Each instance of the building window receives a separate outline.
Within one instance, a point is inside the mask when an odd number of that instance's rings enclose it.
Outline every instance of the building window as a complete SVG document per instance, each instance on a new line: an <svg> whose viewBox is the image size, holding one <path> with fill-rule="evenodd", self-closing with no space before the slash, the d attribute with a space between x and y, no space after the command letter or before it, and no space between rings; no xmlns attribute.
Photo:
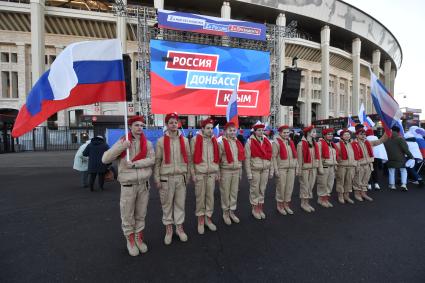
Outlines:
<svg viewBox="0 0 425 283"><path fill-rule="evenodd" d="M49 58L50 61L50 64L52 64L56 58L56 55L51 55L49 56L50 60Z"/></svg>
<svg viewBox="0 0 425 283"><path fill-rule="evenodd" d="M3 71L1 72L2 92L2 97L5 98L10 98L10 73L5 71Z"/></svg>
<svg viewBox="0 0 425 283"><path fill-rule="evenodd" d="M345 102L345 97L346 96L342 95L340 97L340 104L339 102L340 106L340 111L344 111L345 109L345 104L344 106Z"/></svg>
<svg viewBox="0 0 425 283"><path fill-rule="evenodd" d="M344 83L340 83L340 90L346 91L345 90L345 84Z"/></svg>
<svg viewBox="0 0 425 283"><path fill-rule="evenodd" d="M9 54L10 53L2 52L0 56L1 58L1 62L6 63L10 62L9 61Z"/></svg>
<svg viewBox="0 0 425 283"><path fill-rule="evenodd" d="M48 55L45 55L45 65L48 65L49 64L48 59Z"/></svg>
<svg viewBox="0 0 425 283"><path fill-rule="evenodd" d="M55 114L54 114L48 118L47 123L49 129L57 129L58 127L57 123L58 121L58 116L56 112Z"/></svg>
<svg viewBox="0 0 425 283"><path fill-rule="evenodd" d="M303 99L305 96L305 89L303 88L302 87L300 91L300 95Z"/></svg>
<svg viewBox="0 0 425 283"><path fill-rule="evenodd" d="M11 72L12 82L12 98L18 98L18 73L16 72Z"/></svg>
<svg viewBox="0 0 425 283"><path fill-rule="evenodd" d="M76 110L72 110L68 112L69 116L69 123L70 127L77 127L82 126L82 116L84 113L82 109L78 109Z"/></svg>
<svg viewBox="0 0 425 283"><path fill-rule="evenodd" d="M305 77L303 74L301 77L301 83L304 83L305 81Z"/></svg>
<svg viewBox="0 0 425 283"><path fill-rule="evenodd" d="M11 53L11 62L13 63L17 63L17 53Z"/></svg>

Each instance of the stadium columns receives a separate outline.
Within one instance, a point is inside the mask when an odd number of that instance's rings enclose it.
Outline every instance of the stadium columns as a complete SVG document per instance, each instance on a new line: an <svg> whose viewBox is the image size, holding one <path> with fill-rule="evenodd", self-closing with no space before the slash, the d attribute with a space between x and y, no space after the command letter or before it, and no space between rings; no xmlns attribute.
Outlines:
<svg viewBox="0 0 425 283"><path fill-rule="evenodd" d="M120 15L118 14L117 16L116 33L118 39L120 39L123 53L125 54L127 51L127 37L126 20L125 16ZM125 5L127 4L127 0L122 0L123 4Z"/></svg>
<svg viewBox="0 0 425 283"><path fill-rule="evenodd" d="M34 85L45 71L45 33L44 20L45 4L45 0L31 0L30 3L31 25L31 50L32 58L31 62L32 66L32 84Z"/></svg>
<svg viewBox="0 0 425 283"><path fill-rule="evenodd" d="M393 67L393 69L391 69L390 76L390 90L389 88L390 93L394 96L394 89L395 81L396 71Z"/></svg>
<svg viewBox="0 0 425 283"><path fill-rule="evenodd" d="M330 34L330 29L327 25L322 27L321 32L321 103L319 107L318 119L327 119L329 116L329 56Z"/></svg>
<svg viewBox="0 0 425 283"><path fill-rule="evenodd" d="M384 67L384 84L386 88L386 89L390 91L391 83L391 61L387 59L385 62ZM391 94L393 95L392 92Z"/></svg>
<svg viewBox="0 0 425 283"><path fill-rule="evenodd" d="M231 19L231 10L230 3L226 1L224 1L222 6L221 9L221 17L225 19Z"/></svg>
<svg viewBox="0 0 425 283"><path fill-rule="evenodd" d="M154 8L159 9L164 9L164 0L154 0Z"/></svg>
<svg viewBox="0 0 425 283"><path fill-rule="evenodd" d="M359 104L360 82L360 59L361 45L361 41L359 38L355 38L352 43L352 54L353 68L353 72L352 77L353 75L352 84L352 102L351 113L358 113L359 108ZM349 99L348 95L346 99Z"/></svg>
<svg viewBox="0 0 425 283"><path fill-rule="evenodd" d="M375 75L379 78L379 71L380 61L381 53L379 49L377 49L373 52L372 59L372 70Z"/></svg>
<svg viewBox="0 0 425 283"><path fill-rule="evenodd" d="M340 98L341 100L340 93L340 78L338 75L335 80L335 86L334 103L334 117L340 117L340 113L342 109L340 109Z"/></svg>
<svg viewBox="0 0 425 283"><path fill-rule="evenodd" d="M289 118L289 107L287 106L283 106L279 105L279 113L276 113L277 117L276 118L276 124L278 125L287 124L292 127L293 121L292 117ZM283 39L284 40L279 40L280 58L279 57L280 63L280 71L282 71L285 69L285 40ZM276 25L281 26L286 26L286 17L284 13L280 13L277 18L276 23ZM282 89L283 77L283 73L281 72L279 74L279 84L277 89L280 90ZM280 96L280 92L279 90L278 95L274 100L279 101Z"/></svg>
<svg viewBox="0 0 425 283"><path fill-rule="evenodd" d="M225 19L231 19L231 10L230 3L225 1L224 1L222 6L221 9L221 17ZM223 46L229 46L230 40L231 39L227 36L223 36L222 38L222 42Z"/></svg>

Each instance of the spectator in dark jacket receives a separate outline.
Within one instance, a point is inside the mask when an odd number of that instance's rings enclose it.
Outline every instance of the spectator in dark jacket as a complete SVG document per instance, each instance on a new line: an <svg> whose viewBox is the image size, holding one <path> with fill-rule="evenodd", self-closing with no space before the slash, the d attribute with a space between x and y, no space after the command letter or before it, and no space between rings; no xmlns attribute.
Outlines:
<svg viewBox="0 0 425 283"><path fill-rule="evenodd" d="M406 141L399 135L401 129L397 126L392 126L392 134L391 138L387 140L384 144L387 152L388 158L387 166L389 173L389 188L395 191L395 170L399 168L401 175L401 188L407 192L407 179L406 160L414 159L408 148Z"/></svg>
<svg viewBox="0 0 425 283"><path fill-rule="evenodd" d="M90 177L89 182L90 190L94 192L94 184L97 174L98 178L98 184L100 189L103 190L105 174L107 170L108 165L102 164L102 157L105 151L106 151L110 148L105 142L102 136L97 136L92 138L90 143L83 152L83 156L88 156L88 172Z"/></svg>

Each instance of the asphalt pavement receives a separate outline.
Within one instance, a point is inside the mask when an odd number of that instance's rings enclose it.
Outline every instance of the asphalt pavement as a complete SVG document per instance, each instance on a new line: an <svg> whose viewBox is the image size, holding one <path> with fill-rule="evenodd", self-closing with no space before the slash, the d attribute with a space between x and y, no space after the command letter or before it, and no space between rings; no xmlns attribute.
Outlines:
<svg viewBox="0 0 425 283"><path fill-rule="evenodd" d="M0 154L0 282L199 282L425 282L425 189L409 185L409 192L389 191L382 179L383 190L370 193L375 202L340 205L333 198L334 208L320 208L314 200L316 212L309 214L299 210L298 183L294 193L293 205L295 216L280 216L275 209L274 190L274 181L270 181L266 193L265 211L268 218L262 222L251 217L248 196L248 184L245 177L240 186L238 214L242 222L228 227L222 222L218 188L215 195L215 212L213 218L218 228L217 233L207 230L203 236L196 233L195 196L192 184L188 186L185 229L189 237L188 243L181 243L175 236L170 246L163 245L164 227L161 222L162 215L158 192L152 186L148 209L145 237L150 252L137 257L129 257L120 225L119 202L119 184L115 182L107 183L103 192L92 192L79 186L79 174L72 169L73 152Z"/></svg>

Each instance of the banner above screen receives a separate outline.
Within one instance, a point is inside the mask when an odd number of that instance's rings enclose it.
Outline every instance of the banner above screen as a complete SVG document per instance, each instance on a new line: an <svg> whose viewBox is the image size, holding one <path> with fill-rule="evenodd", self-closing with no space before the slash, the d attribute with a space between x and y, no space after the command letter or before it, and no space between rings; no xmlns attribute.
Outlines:
<svg viewBox="0 0 425 283"><path fill-rule="evenodd" d="M233 91L237 90L238 108L238 114L244 116L267 116L270 112L270 53L261 51L213 46L157 40L150 40L151 56L151 91L152 113L161 114L176 112L180 114L225 115L228 102Z"/></svg>
<svg viewBox="0 0 425 283"><path fill-rule="evenodd" d="M208 34L241 38L266 41L266 26L263 24L221 18L173 11L165 10L158 10L158 24L160 28L194 32Z"/></svg>

